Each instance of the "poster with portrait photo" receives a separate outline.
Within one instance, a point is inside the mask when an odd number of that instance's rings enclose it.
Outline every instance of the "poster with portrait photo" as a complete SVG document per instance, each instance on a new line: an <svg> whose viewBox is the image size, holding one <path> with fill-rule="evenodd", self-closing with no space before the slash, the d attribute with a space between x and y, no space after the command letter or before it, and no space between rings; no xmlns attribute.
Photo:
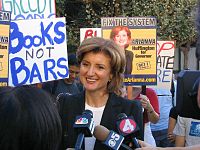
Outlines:
<svg viewBox="0 0 200 150"><path fill-rule="evenodd" d="M156 61L157 55L156 48L157 38L156 34L157 21L155 17L103 17L101 19L102 37L113 40L124 50L126 58L126 66L124 76L124 86L143 85L157 85L157 76Z"/></svg>

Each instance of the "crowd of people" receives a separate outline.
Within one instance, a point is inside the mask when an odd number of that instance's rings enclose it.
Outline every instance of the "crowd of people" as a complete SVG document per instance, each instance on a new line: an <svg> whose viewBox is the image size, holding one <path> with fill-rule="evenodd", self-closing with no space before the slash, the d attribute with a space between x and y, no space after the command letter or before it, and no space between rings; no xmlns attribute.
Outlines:
<svg viewBox="0 0 200 150"><path fill-rule="evenodd" d="M116 123L119 113L124 113L128 116L133 117L139 129L133 135L138 139L140 144L144 150L153 149L162 149L171 150L167 147L189 147L193 149L197 149L200 138L200 132L199 128L200 122L198 118L186 118L178 115L175 107L173 107L172 95L168 92L159 91L152 88L146 88L144 94L141 87L133 87L133 99L129 100L123 96L125 91L122 92L123 86L123 75L126 64L126 59L124 51L113 41L98 37L95 37L84 40L79 47L75 57L69 57L69 69L70 75L68 84L79 89L77 84L81 84L81 90L66 91L61 88L54 88L46 83L40 89L33 86L5 87L0 87L0 124L1 128L0 137L0 149L5 150L15 149L24 150L22 149L39 150L64 150L75 147L79 133L74 127L75 120L78 115L81 115L84 110L90 110L93 114L94 123L96 126L101 125L110 130L118 131ZM96 149L94 150L111 149L102 142L98 140L93 136L84 138L83 149L89 150ZM200 112L200 78L198 78L194 84L194 86L189 94L196 110ZM125 138L124 143L131 147L131 141ZM71 63L72 59L75 63Z"/></svg>
<svg viewBox="0 0 200 150"><path fill-rule="evenodd" d="M89 120L82 118L77 121L77 116L81 115L88 116L82 113L86 110L91 111L93 120L91 119L95 126L101 125L111 131L111 138L116 139L120 139L119 135L114 133L120 132L116 123L119 119L119 114L125 114L131 118L137 128L134 132L134 142L126 137L123 142L128 148L135 149L135 137L140 145L135 150L200 150L200 116L196 115L189 117L182 116L178 110L174 102L174 90L164 90L160 89L146 88L144 92L142 87L132 87L124 88L123 81L124 74L132 74L132 69L133 53L127 49L131 40L131 31L126 27L121 26L113 28L110 35L110 39L106 39L99 37L94 37L84 40L77 49L76 54L69 55L68 59L69 73L69 78L60 80L43 83L40 88L30 85L25 85L17 87L0 87L0 150L61 150L72 149L77 146L77 138L82 150L105 150L110 149L109 145L92 135L94 129L90 125L91 132L91 136L83 138L82 134L74 126L75 122L80 121L87 124ZM191 90L188 94L193 107L193 112L200 114L200 77L197 77ZM125 136L133 126L129 121L123 129ZM127 93L131 88L131 100ZM112 141L111 145L116 143Z"/></svg>

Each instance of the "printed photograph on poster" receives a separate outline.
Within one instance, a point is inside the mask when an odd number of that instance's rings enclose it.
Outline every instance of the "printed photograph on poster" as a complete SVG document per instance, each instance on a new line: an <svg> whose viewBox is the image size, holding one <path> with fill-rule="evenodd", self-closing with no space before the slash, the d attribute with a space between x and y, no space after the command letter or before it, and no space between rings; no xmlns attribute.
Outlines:
<svg viewBox="0 0 200 150"><path fill-rule="evenodd" d="M156 29L157 31L157 22L155 17L105 17L101 19L102 37L114 40L124 51L126 58L126 66L124 76L124 85L128 86L131 85L157 85L157 71L156 64L157 54L156 50L157 36Z"/></svg>

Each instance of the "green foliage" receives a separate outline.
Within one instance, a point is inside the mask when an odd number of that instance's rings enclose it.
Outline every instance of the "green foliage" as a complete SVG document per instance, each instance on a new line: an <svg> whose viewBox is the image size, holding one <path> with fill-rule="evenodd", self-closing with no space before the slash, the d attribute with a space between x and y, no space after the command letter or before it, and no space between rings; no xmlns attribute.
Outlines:
<svg viewBox="0 0 200 150"><path fill-rule="evenodd" d="M56 0L57 15L61 16L65 16L67 22L68 40L69 38L68 44L71 45L78 46L80 38L79 36L80 32L79 33L80 28L87 27L100 27L100 21L101 17L127 16L155 16L157 19L158 33L158 39L167 40L175 40L177 47L193 41L196 39L196 32L194 22L196 9L195 8L197 0L70 0Z"/></svg>

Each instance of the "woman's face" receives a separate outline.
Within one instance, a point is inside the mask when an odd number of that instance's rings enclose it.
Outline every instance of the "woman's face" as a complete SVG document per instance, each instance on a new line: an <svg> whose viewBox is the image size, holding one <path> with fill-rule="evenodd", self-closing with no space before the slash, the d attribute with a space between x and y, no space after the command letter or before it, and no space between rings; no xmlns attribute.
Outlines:
<svg viewBox="0 0 200 150"><path fill-rule="evenodd" d="M115 35L114 39L115 43L117 43L120 47L124 48L126 44L130 43L129 42L129 39L127 35L127 32L124 30L122 30L118 32L119 33Z"/></svg>
<svg viewBox="0 0 200 150"><path fill-rule="evenodd" d="M101 52L97 53L90 52L85 54L81 63L80 68L80 78L81 82L87 91L106 91L107 89L107 85L108 81L112 78L110 60L111 62L110 57Z"/></svg>

